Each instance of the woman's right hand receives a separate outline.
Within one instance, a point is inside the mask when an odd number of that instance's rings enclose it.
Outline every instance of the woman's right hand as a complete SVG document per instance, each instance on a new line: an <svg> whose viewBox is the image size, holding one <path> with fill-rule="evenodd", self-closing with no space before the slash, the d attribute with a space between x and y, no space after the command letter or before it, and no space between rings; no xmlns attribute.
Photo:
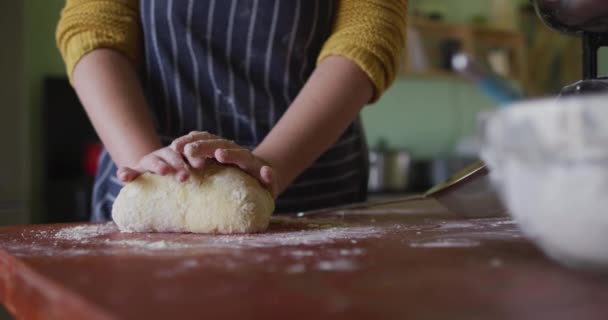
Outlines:
<svg viewBox="0 0 608 320"><path fill-rule="evenodd" d="M170 147L164 147L146 155L142 158L135 167L120 167L117 172L118 178L124 183L132 181L145 172L151 172L163 176L171 173L175 175L179 181L185 181L189 178L188 167L182 156Z"/></svg>

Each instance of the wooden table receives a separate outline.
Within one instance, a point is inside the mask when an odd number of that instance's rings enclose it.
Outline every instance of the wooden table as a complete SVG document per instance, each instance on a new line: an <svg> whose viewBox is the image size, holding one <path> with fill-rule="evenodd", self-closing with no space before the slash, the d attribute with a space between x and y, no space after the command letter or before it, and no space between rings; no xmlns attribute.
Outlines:
<svg viewBox="0 0 608 320"><path fill-rule="evenodd" d="M263 234L220 236L185 234L120 234L113 224L76 224L0 227L0 300L12 314L25 319L408 319L604 319L608 316L608 276L565 269L552 262L521 236L514 222L504 218L466 220L447 214L434 205L419 203L403 207L333 213L317 217L287 217L274 219L268 232Z"/></svg>

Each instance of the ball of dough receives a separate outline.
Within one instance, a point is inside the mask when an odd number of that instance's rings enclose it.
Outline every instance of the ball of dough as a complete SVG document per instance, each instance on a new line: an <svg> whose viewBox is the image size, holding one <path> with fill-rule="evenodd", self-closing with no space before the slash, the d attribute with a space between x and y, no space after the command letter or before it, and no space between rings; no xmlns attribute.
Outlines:
<svg viewBox="0 0 608 320"><path fill-rule="evenodd" d="M126 185L120 192L113 205L112 216L119 229L124 232L181 232L204 233L250 233L264 231L267 227L274 208L274 200L270 193L260 185L258 181L243 171L234 167L224 166L208 161L203 170L192 170L188 181L180 182L172 175L163 176L146 173Z"/></svg>

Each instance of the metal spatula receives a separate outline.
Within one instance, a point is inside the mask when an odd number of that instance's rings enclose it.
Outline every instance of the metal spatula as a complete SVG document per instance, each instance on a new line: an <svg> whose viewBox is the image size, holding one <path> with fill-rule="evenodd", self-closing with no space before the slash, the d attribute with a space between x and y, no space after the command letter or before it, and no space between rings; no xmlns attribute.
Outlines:
<svg viewBox="0 0 608 320"><path fill-rule="evenodd" d="M453 213L468 217L496 217L503 216L507 213L490 181L488 169L483 162L479 161L462 170L446 181L434 187L425 193L425 197L435 199Z"/></svg>
<svg viewBox="0 0 608 320"><path fill-rule="evenodd" d="M492 185L489 180L489 172L483 161L479 161L462 170L446 181L430 189L425 195L437 200L449 210L454 213L470 217L492 217L505 215L506 211ZM452 63L454 70L476 84L481 91L495 101L501 108L523 97L515 90L501 78L490 71L480 66L471 58L465 54L456 54L453 59Z"/></svg>

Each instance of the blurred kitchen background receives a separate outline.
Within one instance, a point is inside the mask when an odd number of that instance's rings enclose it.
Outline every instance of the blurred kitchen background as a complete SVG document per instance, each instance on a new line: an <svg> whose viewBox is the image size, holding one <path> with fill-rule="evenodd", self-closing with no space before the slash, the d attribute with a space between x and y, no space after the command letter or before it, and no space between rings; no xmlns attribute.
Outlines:
<svg viewBox="0 0 608 320"><path fill-rule="evenodd" d="M450 61L455 52L464 51L492 70L527 97L554 95L563 86L581 78L581 52L579 39L558 34L543 26L525 0L410 0L410 26L408 32L408 51L404 54L400 75L393 86L379 102L363 111L364 124L367 130L372 170L370 189L375 197L421 192L476 159L476 145L475 132L477 115L482 111L495 109L496 104L465 79L451 71ZM2 42L0 53L0 139L0 224L14 224L82 220L88 218L90 192L96 156L99 150L96 138L66 78L64 67L54 43L54 31L64 0L2 0L0 4L0 38ZM607 59L601 59L601 70L608 70ZM600 55L608 58L605 51Z"/></svg>

